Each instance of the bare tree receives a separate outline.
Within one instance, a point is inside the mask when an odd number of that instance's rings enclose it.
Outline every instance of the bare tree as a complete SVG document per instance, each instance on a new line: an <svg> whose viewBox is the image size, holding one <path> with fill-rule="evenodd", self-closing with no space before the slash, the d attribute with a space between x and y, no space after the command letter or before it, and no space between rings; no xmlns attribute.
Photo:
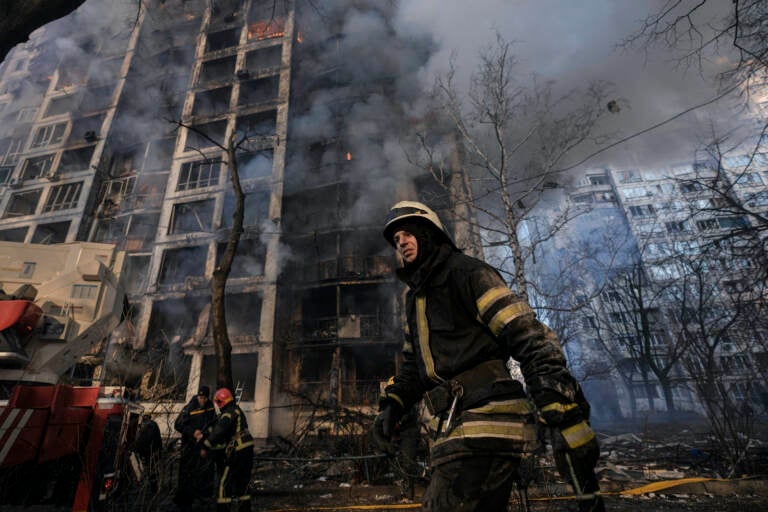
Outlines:
<svg viewBox="0 0 768 512"><path fill-rule="evenodd" d="M225 144L218 142L205 133L192 126L177 122L179 126L185 127L218 148L226 154L225 164L228 170L235 198L235 206L232 214L233 222L228 234L225 250L218 261L213 273L210 285L211 293L211 323L214 346L216 357L216 384L218 388L226 388L235 391L232 372L231 357L232 347L228 332L226 318L226 304L225 299L226 285L243 231L245 204L245 196L240 180L238 169L237 153L249 140L248 134L235 131L231 133ZM201 153L205 159L205 154Z"/></svg>
<svg viewBox="0 0 768 512"><path fill-rule="evenodd" d="M644 19L637 30L623 41L623 46L648 49L656 45L662 45L678 51L677 61L681 66L702 68L709 57L719 50L735 50L737 58L732 60L729 68L720 75L726 88L735 84L748 85L762 81L768 69L768 6L762 0L735 0L727 3L708 0L667 0L661 8Z"/></svg>
<svg viewBox="0 0 768 512"><path fill-rule="evenodd" d="M675 410L675 402L672 389L679 377L680 359L687 349L687 340L669 329L670 323L666 290L671 283L654 281L648 276L645 266L639 261L624 270L616 276L601 294L600 306L595 317L602 334L622 349L633 363L633 372L640 375L639 383L644 389L649 401L649 407L652 411L657 382L661 387L667 412Z"/></svg>
<svg viewBox="0 0 768 512"><path fill-rule="evenodd" d="M768 167L768 148L763 141L767 125L752 144L731 144L728 136L714 137L703 151L703 157L696 165L692 173L677 178L679 188L688 192L687 199L690 220L707 227L707 237L702 249L713 257L728 255L741 265L755 270L748 278L764 287L768 282L768 246L765 241L768 236L768 175L764 175Z"/></svg>
<svg viewBox="0 0 768 512"><path fill-rule="evenodd" d="M585 91L576 91L557 97L552 83L540 83L534 78L529 86L518 81L516 63L511 43L497 35L496 44L480 53L480 64L473 77L466 97L458 91L454 67L436 82L434 93L436 112L424 123L429 125L419 134L419 155L410 155L411 162L428 170L443 187L455 189L457 167L463 167L469 183L463 198L472 214L461 220L477 224L484 247L498 259L497 266L510 275L512 287L521 295L528 296L531 283L526 274L526 264L535 252L537 245L547 240L579 212L569 209L535 227L535 210L547 191L557 187L557 171L568 157L582 148L602 140L596 133L598 122L607 111L609 85L604 83L591 84ZM455 162L457 144L461 149L462 162Z"/></svg>

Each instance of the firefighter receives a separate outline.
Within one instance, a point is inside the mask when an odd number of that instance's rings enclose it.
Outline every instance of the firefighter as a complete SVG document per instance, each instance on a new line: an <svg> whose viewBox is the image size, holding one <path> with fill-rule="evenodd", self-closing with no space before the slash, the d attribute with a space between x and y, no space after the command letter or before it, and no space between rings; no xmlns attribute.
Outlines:
<svg viewBox="0 0 768 512"><path fill-rule="evenodd" d="M212 462L200 456L200 449L194 435L195 431L205 429L214 423L216 418L216 413L210 398L210 389L206 386L202 386L188 404L184 407L174 423L175 430L181 433L181 450L178 477L177 491L174 498L174 503L182 510L190 510L195 499L209 499L213 494L214 468Z"/></svg>
<svg viewBox="0 0 768 512"><path fill-rule="evenodd" d="M158 483L160 459L162 448L162 441L159 427L149 414L144 414L142 418L141 428L131 448L139 457L145 469L151 494L156 494L158 490Z"/></svg>
<svg viewBox="0 0 768 512"><path fill-rule="evenodd" d="M421 506L428 511L506 511L513 484L520 481L534 451L538 448L537 421L542 421L556 433L558 466L577 492L580 512L605 510L593 470L600 451L595 436L588 423L588 406L578 384L570 373L555 333L539 321L525 299L511 291L494 267L459 252L437 215L423 203L404 201L392 207L384 229L384 238L395 248L403 266L396 271L399 278L407 284L405 337L402 366L392 385L386 386L373 427L375 437L384 445L391 437L396 423L422 396L434 419L435 439L430 448L432 476ZM506 363L510 356L519 362L533 403L529 400L521 383L511 378Z"/></svg>
<svg viewBox="0 0 768 512"><path fill-rule="evenodd" d="M242 410L236 404L230 390L226 388L221 388L214 394L214 403L219 408L220 414L216 423L205 432L199 430L195 432L196 439L201 442L204 457L210 451L223 455L222 464L217 493L217 512L225 512L233 509L233 504L237 503L235 509L239 512L249 512L251 508L251 497L247 492L253 464L254 450L253 438L249 432L245 416Z"/></svg>

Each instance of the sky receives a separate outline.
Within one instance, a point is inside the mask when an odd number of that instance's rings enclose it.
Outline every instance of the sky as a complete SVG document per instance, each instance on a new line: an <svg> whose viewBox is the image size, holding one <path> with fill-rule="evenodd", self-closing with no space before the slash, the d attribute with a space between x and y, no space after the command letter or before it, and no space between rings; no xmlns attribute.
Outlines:
<svg viewBox="0 0 768 512"><path fill-rule="evenodd" d="M713 72L727 60L727 55L711 55L703 77L697 69L677 68L672 59L676 56L666 48L654 48L647 54L640 49L625 50L618 47L622 40L640 27L641 20L661 7L666 2L624 0L450 0L402 1L398 16L398 24L411 30L416 27L432 35L440 47L420 76L426 85L447 69L450 56L455 52L458 77L465 86L478 60L478 51L494 42L497 30L507 41L514 41L521 74L536 75L542 79L555 80L562 91L584 87L594 80L605 80L614 83L616 95L623 107L620 113L610 116L610 124L604 127L617 138L633 134L717 95ZM624 144L589 161L589 166L656 166L690 160L692 150L706 133L711 119L720 126L732 121L716 111L697 110L675 122ZM729 2L708 2L709 14L720 15L716 9L728 8Z"/></svg>

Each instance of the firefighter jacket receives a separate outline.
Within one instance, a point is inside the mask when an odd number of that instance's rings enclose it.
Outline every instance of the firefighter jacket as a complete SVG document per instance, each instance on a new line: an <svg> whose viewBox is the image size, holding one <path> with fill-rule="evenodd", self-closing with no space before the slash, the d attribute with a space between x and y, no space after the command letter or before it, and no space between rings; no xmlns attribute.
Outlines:
<svg viewBox="0 0 768 512"><path fill-rule="evenodd" d="M564 397L565 401L572 402L579 387L566 368L566 362L555 334L538 320L526 301L512 292L494 268L479 260L465 255L443 243L415 272L399 271L398 276L410 286L406 299L406 324L402 366L393 383L385 389L384 399L394 400L406 410L426 393L425 401L442 432L432 448L432 463L437 464L479 452L519 454L530 452L538 446L534 411L521 384L510 377L505 363L510 356L519 362L530 393L537 404L549 394Z"/></svg>
<svg viewBox="0 0 768 512"><path fill-rule="evenodd" d="M244 413L234 402L230 402L223 407L216 423L207 432L203 444L207 449L214 450L224 451L225 458L229 459L238 453L246 449L252 452L254 443L251 435L248 429L247 423Z"/></svg>
<svg viewBox="0 0 768 512"><path fill-rule="evenodd" d="M204 431L215 422L216 418L215 410L211 401L207 401L204 406L200 406L197 397L193 397L191 401L184 407L174 423L174 429L182 434L181 440L183 446L193 446L197 443L194 438L194 431L199 430Z"/></svg>

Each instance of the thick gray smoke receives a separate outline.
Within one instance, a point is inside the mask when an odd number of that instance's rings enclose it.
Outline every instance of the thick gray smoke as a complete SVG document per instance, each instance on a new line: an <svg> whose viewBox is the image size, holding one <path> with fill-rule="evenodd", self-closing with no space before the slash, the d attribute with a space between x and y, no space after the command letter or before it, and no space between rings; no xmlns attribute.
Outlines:
<svg viewBox="0 0 768 512"><path fill-rule="evenodd" d="M424 0L416 2L401 2L396 26L432 36L440 46L420 76L425 86L447 70L450 56L455 51L458 83L466 87L478 63L478 51L494 42L497 31L507 40L516 42L515 52L520 62L520 74L537 74L543 80L555 80L560 91L583 88L591 81L604 80L615 84L617 96L629 105L610 118L604 128L614 132L618 138L640 131L715 96L717 87L712 79L715 73L723 70L730 56L727 48L722 48L723 54L712 54L703 64L702 74L695 68L678 67L673 60L677 55L664 48L656 48L647 54L640 50L621 51L616 45L639 28L641 19L660 9L665 2L613 2L609 0L591 0L579 2L560 0L543 3L531 0L511 2L503 0L482 0L472 3L471 15L467 15L467 4L459 0ZM694 112L679 120L590 160L587 165L617 167L659 164L689 160L698 141L696 134L707 128L707 120L720 117L718 112ZM707 2L705 14L718 19L729 7L727 2Z"/></svg>

